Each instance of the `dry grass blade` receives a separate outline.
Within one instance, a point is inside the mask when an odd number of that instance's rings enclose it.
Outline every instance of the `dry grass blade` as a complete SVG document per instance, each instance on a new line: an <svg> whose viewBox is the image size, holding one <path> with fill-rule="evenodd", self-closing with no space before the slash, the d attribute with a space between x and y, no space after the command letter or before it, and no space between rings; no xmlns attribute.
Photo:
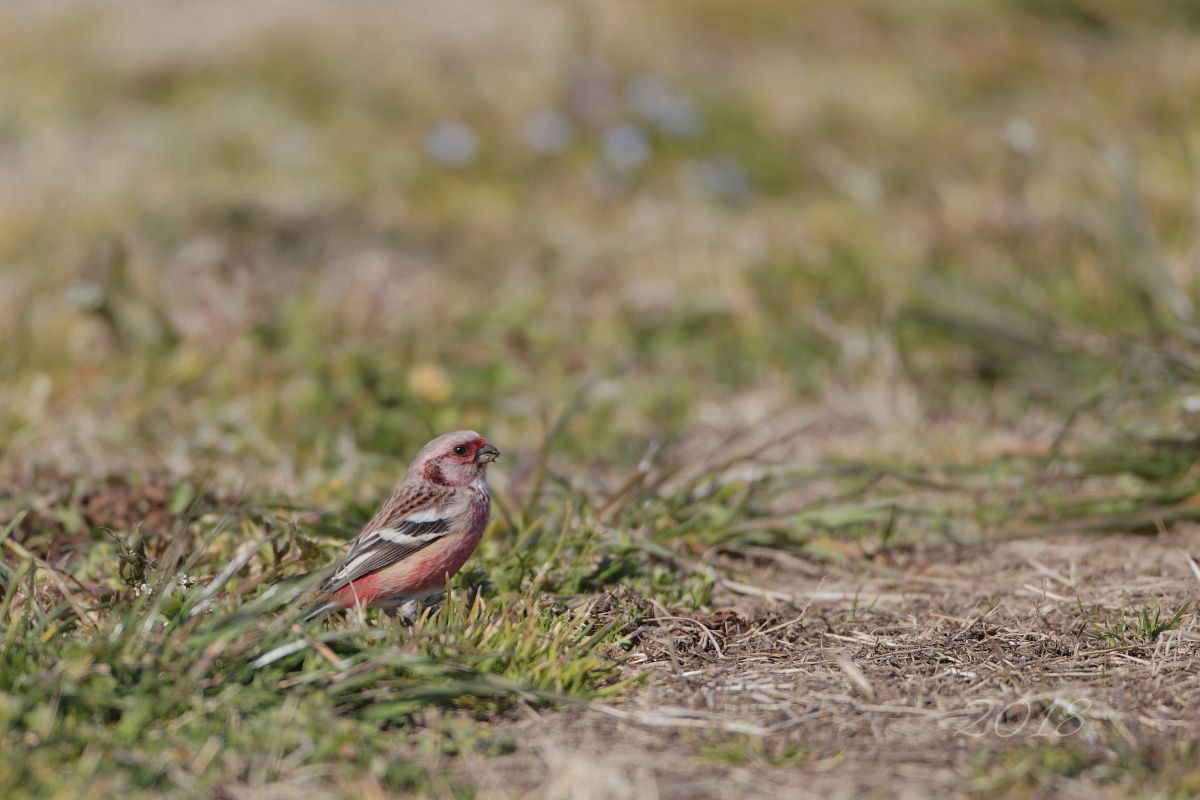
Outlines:
<svg viewBox="0 0 1200 800"><path fill-rule="evenodd" d="M195 605L189 612L189 616L196 616L204 613L212 607L211 600L227 581L246 565L262 545L262 541L250 540L239 545L233 557L217 576L204 589L199 596Z"/></svg>
<svg viewBox="0 0 1200 800"><path fill-rule="evenodd" d="M696 728L726 731L734 733L756 736L766 736L772 733L770 729L751 723L728 719L685 708L664 707L648 710L626 710L592 702L588 708L599 713L622 720L653 727Z"/></svg>
<svg viewBox="0 0 1200 800"><path fill-rule="evenodd" d="M1183 554L1185 560L1190 568L1193 575L1199 583L1200 581L1200 565L1190 554L1185 551Z"/></svg>
<svg viewBox="0 0 1200 800"><path fill-rule="evenodd" d="M864 673L844 652L833 652L832 659L851 681L863 694L868 701L874 704L876 697L875 689Z"/></svg>
<svg viewBox="0 0 1200 800"><path fill-rule="evenodd" d="M657 616L650 619L655 622L662 622L666 621L686 623L694 625L702 631L703 635L712 647L714 653L718 659L724 659L725 657L713 631L701 621L691 618L675 616Z"/></svg>

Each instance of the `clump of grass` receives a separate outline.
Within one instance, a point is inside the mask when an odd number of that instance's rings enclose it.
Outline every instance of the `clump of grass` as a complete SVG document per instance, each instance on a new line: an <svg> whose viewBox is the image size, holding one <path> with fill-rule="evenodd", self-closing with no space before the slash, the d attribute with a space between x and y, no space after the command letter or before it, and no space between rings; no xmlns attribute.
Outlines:
<svg viewBox="0 0 1200 800"><path fill-rule="evenodd" d="M718 764L741 766L758 764L779 767L793 766L802 762L811 753L808 749L796 743L787 741L771 741L762 737L743 735L728 735L716 740L709 738L696 737L697 746L702 758Z"/></svg>
<svg viewBox="0 0 1200 800"><path fill-rule="evenodd" d="M1131 609L1118 609L1106 618L1093 623L1089 629L1092 636L1114 647L1129 645L1151 644L1164 633L1179 628L1190 607L1190 603L1185 603L1173 612L1164 611L1157 600L1150 604Z"/></svg>
<svg viewBox="0 0 1200 800"><path fill-rule="evenodd" d="M1105 763L1104 755L1074 742L1016 747L1002 753L999 757L981 758L968 770L968 790L972 796L986 797L1005 796L1022 796L1021 792L1064 778L1074 778Z"/></svg>
<svg viewBox="0 0 1200 800"><path fill-rule="evenodd" d="M1113 796L1147 796L1177 798L1193 797L1200 788L1200 772L1197 768L1197 756L1200 752L1194 742L1180 742L1172 746L1149 744L1133 746L1118 733L1111 732L1100 747L1075 741L1022 744L981 756L965 771L967 796L984 798L1005 797L1021 798L1044 795L1049 787L1061 787L1067 780L1083 778L1100 785L1116 788Z"/></svg>

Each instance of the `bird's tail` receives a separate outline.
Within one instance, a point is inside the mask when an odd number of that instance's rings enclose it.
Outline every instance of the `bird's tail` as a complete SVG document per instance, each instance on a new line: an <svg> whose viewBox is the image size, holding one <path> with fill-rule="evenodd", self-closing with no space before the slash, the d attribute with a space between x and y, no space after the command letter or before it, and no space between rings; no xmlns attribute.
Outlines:
<svg viewBox="0 0 1200 800"><path fill-rule="evenodd" d="M302 619L306 622L316 618L328 612L338 608L338 604L331 600L322 599L313 603Z"/></svg>

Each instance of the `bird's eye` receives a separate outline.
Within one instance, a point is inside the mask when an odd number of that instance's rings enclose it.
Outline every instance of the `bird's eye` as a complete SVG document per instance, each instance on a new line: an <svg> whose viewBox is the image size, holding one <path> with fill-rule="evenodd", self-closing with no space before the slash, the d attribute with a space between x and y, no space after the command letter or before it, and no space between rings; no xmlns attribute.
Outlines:
<svg viewBox="0 0 1200 800"><path fill-rule="evenodd" d="M465 454L467 450L466 446L460 445L453 448L453 453L460 456Z"/></svg>

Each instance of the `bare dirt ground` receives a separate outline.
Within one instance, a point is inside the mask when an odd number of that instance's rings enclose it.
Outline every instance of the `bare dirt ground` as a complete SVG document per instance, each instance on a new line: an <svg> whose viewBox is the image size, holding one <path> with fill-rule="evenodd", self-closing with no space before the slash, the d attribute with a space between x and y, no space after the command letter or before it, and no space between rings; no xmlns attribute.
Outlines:
<svg viewBox="0 0 1200 800"><path fill-rule="evenodd" d="M1082 769L1094 765L1096 748L1170 748L1175 736L1192 732L1200 721L1200 635L1186 625L1147 644L1106 642L1096 632L1112 629L1115 610L1159 601L1169 611L1200 596L1200 528L1188 528L1153 536L1064 536L983 544L908 548L842 566L763 551L720 552L716 565L740 580L723 585L716 615L683 617L663 611L654 626L640 630L630 669L651 671L652 681L625 705L528 714L502 730L521 744L511 755L456 762L487 797L906 797L991 795L1015 787L1043 752L1070 753ZM1127 796L1121 784L1083 777L1039 785L1059 797Z"/></svg>

